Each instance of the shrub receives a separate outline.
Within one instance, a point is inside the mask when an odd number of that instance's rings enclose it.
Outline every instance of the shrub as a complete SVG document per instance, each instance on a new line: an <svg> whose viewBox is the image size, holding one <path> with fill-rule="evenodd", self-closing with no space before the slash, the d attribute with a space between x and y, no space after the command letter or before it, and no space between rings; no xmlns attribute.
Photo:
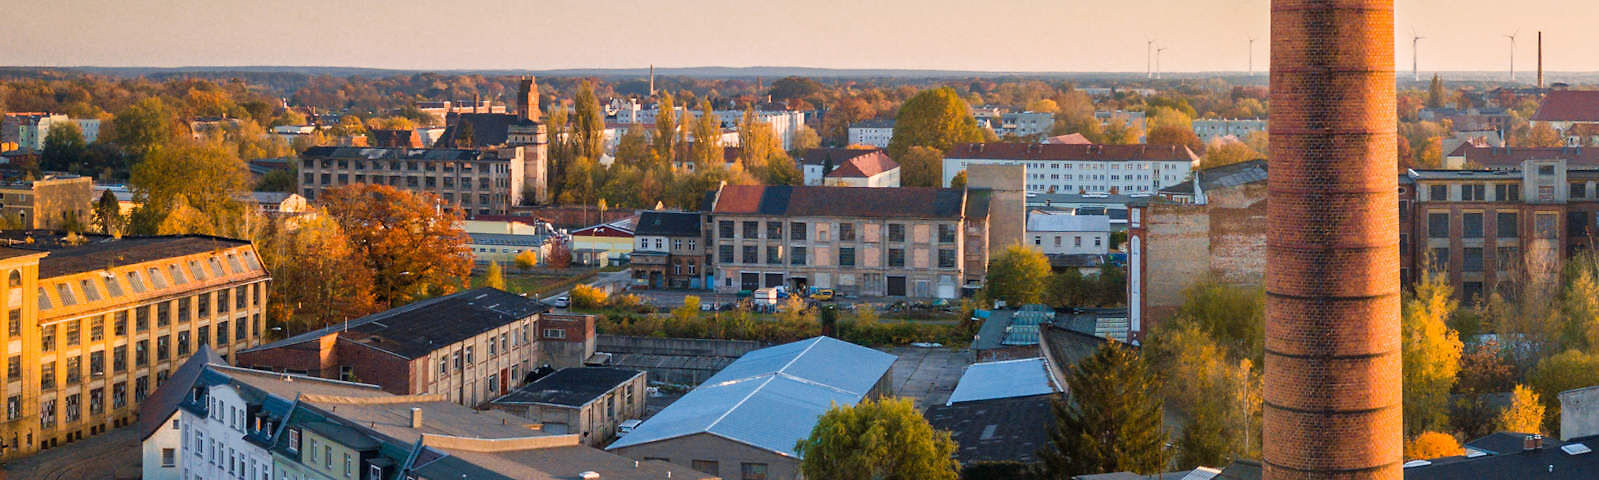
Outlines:
<svg viewBox="0 0 1599 480"><path fill-rule="evenodd" d="M576 285L570 291L570 302L572 308L583 309L596 309L605 306L607 301L607 293L597 288L587 285Z"/></svg>

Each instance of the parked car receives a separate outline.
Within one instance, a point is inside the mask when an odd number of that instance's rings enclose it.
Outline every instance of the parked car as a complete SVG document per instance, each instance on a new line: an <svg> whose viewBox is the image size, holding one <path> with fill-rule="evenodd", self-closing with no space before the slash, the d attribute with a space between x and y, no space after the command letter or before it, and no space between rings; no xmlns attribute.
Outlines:
<svg viewBox="0 0 1599 480"><path fill-rule="evenodd" d="M832 301L836 295L833 289L820 289L810 297L817 301Z"/></svg>
<svg viewBox="0 0 1599 480"><path fill-rule="evenodd" d="M552 301L552 305L559 308L568 308L570 305L570 296L561 296L556 298Z"/></svg>

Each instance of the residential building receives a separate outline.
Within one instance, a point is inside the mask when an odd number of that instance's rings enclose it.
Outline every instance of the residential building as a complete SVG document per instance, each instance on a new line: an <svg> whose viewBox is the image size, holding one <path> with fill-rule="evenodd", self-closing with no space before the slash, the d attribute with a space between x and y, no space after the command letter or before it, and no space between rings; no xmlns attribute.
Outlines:
<svg viewBox="0 0 1599 480"><path fill-rule="evenodd" d="M11 179L0 180L0 216L13 220L26 229L65 229L73 225L84 226L90 223L92 203L98 198L94 196L93 178L63 173L49 173L39 180Z"/></svg>
<svg viewBox="0 0 1599 480"><path fill-rule="evenodd" d="M853 157L824 175L823 184L827 186L852 187L895 188L900 187L900 166L880 150L870 154Z"/></svg>
<svg viewBox="0 0 1599 480"><path fill-rule="evenodd" d="M1443 168L1454 170L1519 170L1524 162L1531 160L1564 160L1568 168L1599 169L1599 148L1561 147L1492 147L1463 144L1452 150L1446 150Z"/></svg>
<svg viewBox="0 0 1599 480"><path fill-rule="evenodd" d="M1047 255L1074 255L1081 254L1104 255L1109 253L1111 228L1110 217L1102 215L1083 215L1056 213L1039 210L1029 211L1027 225L1027 234L1032 246Z"/></svg>
<svg viewBox="0 0 1599 480"><path fill-rule="evenodd" d="M6 114L0 120L0 144L15 144L17 149L26 152L39 152L43 150L45 140L52 126L70 122L77 125L86 144L97 140L101 123L100 119L72 119L65 115L39 112L15 112Z"/></svg>
<svg viewBox="0 0 1599 480"><path fill-rule="evenodd" d="M582 443L591 446L602 446L616 436L618 425L626 420L644 418L648 384L644 371L599 367L579 367L562 369L533 381L491 401L487 407L505 412L541 426L541 431L553 434L577 434Z"/></svg>
<svg viewBox="0 0 1599 480"><path fill-rule="evenodd" d="M1142 132L1147 132L1146 123L1146 116L1145 112L1139 111L1130 111L1117 110L1113 111L1096 111L1094 114L1096 120L1100 123L1102 127L1114 122L1120 122L1136 128ZM1139 141L1144 141L1141 137Z"/></svg>
<svg viewBox="0 0 1599 480"><path fill-rule="evenodd" d="M823 186L826 175L856 158L880 154L886 156L881 150L873 149L821 148L814 148L805 150L797 159L798 165L801 171L804 185L811 186Z"/></svg>
<svg viewBox="0 0 1599 480"><path fill-rule="evenodd" d="M548 314L549 307L533 299L487 287L420 301L238 352L238 364L252 368L375 384L394 394L437 394L462 405L475 406L509 392L531 370L545 364L560 367L581 365L593 353L594 323L593 316Z"/></svg>
<svg viewBox="0 0 1599 480"><path fill-rule="evenodd" d="M5 372L7 414L0 428L4 458L17 458L135 423L140 405L182 362L207 345L229 359L240 349L257 345L263 334L269 277L249 242L204 236L53 238L31 231L32 242L8 240L9 247L0 247L0 267L8 280L8 325L1 337L9 343Z"/></svg>
<svg viewBox="0 0 1599 480"><path fill-rule="evenodd" d="M891 119L883 119L879 120L870 120L853 124L849 126L847 134L847 141L849 145L866 145L881 148L887 148L888 144L892 140L895 122Z"/></svg>
<svg viewBox="0 0 1599 480"><path fill-rule="evenodd" d="M310 213L310 208L304 196L288 192L250 192L241 194L238 198L257 211L269 215L296 215Z"/></svg>
<svg viewBox="0 0 1599 480"><path fill-rule="evenodd" d="M1244 141L1254 134L1266 131L1267 123L1266 119L1193 119L1193 131L1200 140L1207 143L1220 139L1231 139L1239 141Z"/></svg>
<svg viewBox="0 0 1599 480"><path fill-rule="evenodd" d="M595 478L638 480L668 478L709 479L689 468L652 461L637 461L582 445L577 435L548 433L511 415L491 410L479 411L444 401L443 395L392 395L373 385L230 367L219 359L203 359L199 355L178 369L180 374L153 395L161 401L140 424L161 433L144 437L142 450L168 456L183 468L166 468L145 463L145 478L343 480L445 479L540 479Z"/></svg>
<svg viewBox="0 0 1599 480"><path fill-rule="evenodd" d="M628 217L617 220L570 231L574 263L595 266L617 265L629 257L634 248L635 227L639 217Z"/></svg>
<svg viewBox="0 0 1599 480"><path fill-rule="evenodd" d="M1568 90L1558 89L1549 91L1543 98L1538 109L1529 120L1532 126L1546 125L1554 129L1564 140L1566 146L1577 147L1599 145L1599 90Z"/></svg>
<svg viewBox="0 0 1599 480"><path fill-rule="evenodd" d="M987 204L985 195L970 195L968 190L925 188L884 188L753 186L724 185L707 197L705 222L712 231L715 290L726 293L782 286L801 292L811 287L836 289L847 295L955 299L963 286L980 284L982 275L962 258L987 256ZM963 245L977 247L980 251L968 251Z"/></svg>
<svg viewBox="0 0 1599 480"><path fill-rule="evenodd" d="M467 247L471 254L476 265L486 267L491 263L497 263L504 267L514 264L518 256L527 251L533 251L537 262L543 262L550 254L555 235L524 235L481 233L468 233Z"/></svg>
<svg viewBox="0 0 1599 480"><path fill-rule="evenodd" d="M997 117L998 122L991 122L989 126L998 136L1031 137L1042 137L1047 136L1053 131L1054 121L1054 114L1046 112L1019 112L1003 113Z"/></svg>
<svg viewBox="0 0 1599 480"><path fill-rule="evenodd" d="M1030 211L1037 211L1081 215L1102 215L1108 217L1113 231L1126 231L1128 226L1128 204L1145 200L1150 196L1142 194L1137 195L1083 194L1075 193L1050 193L1026 195L1026 208Z"/></svg>
<svg viewBox="0 0 1599 480"><path fill-rule="evenodd" d="M796 111L756 109L753 114L756 120L771 127L784 151L793 150L793 142L798 133L805 125L805 113ZM655 125L659 112L658 108L652 108L629 113L620 112L612 121L618 124L638 123ZM736 129L743 119L745 111L741 109L733 110L714 110L710 113L717 116L723 129ZM677 107L675 113L680 125L684 125L683 119L689 114L698 119L704 112L686 111L681 107ZM724 139L723 145L730 145ZM737 144L736 139L730 144Z"/></svg>
<svg viewBox="0 0 1599 480"><path fill-rule="evenodd" d="M702 226L702 214L689 212L646 211L641 213L634 234L635 243L630 258L634 279L648 288L701 289L715 281L706 256L707 246L707 236Z"/></svg>
<svg viewBox="0 0 1599 480"><path fill-rule="evenodd" d="M709 475L741 479L795 480L799 477L798 464L802 458L794 445L809 436L820 416L833 406L851 406L865 399L889 395L895 356L827 337L817 338L751 351L607 447L608 451L639 460L659 460L686 466Z"/></svg>
<svg viewBox="0 0 1599 480"><path fill-rule="evenodd" d="M1026 193L1050 193L1153 194L1162 188L1184 181L1199 162L1199 156L1183 145L1092 145L1013 143L958 143L944 154L942 185L949 186L956 175L973 165L1022 165L1026 167Z"/></svg>
<svg viewBox="0 0 1599 480"><path fill-rule="evenodd" d="M418 101L414 103L416 107L433 118L432 124L440 124L445 123L449 116L453 114L482 113L489 114L502 114L507 113L507 106L502 104L496 104L491 100L485 100L479 99L432 101Z"/></svg>
<svg viewBox="0 0 1599 480"><path fill-rule="evenodd" d="M449 115L446 120L447 127L430 146L437 149L471 149L483 152L483 156L506 160L514 165L506 170L516 171L511 180L494 183L494 192L510 192L510 205L544 204L549 202L548 179L549 175L547 130L541 119L538 90L535 79L527 76L520 81L517 96L516 113L489 112L457 113ZM467 210L478 214L488 202L482 199L483 192L479 192L478 208ZM491 188L479 179L480 190ZM463 199L462 205L472 204Z"/></svg>

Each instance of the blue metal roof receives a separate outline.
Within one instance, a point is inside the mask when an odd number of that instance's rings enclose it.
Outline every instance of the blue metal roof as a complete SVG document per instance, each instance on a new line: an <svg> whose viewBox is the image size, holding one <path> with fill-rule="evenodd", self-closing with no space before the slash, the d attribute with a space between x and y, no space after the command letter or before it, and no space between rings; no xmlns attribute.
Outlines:
<svg viewBox="0 0 1599 480"><path fill-rule="evenodd" d="M832 405L852 405L860 401L889 371L896 356L827 337L817 338L751 351L608 447L610 450L702 433L710 434L787 456L799 457L793 448L799 440L808 437L818 418Z"/></svg>
<svg viewBox="0 0 1599 480"><path fill-rule="evenodd" d="M946 405L964 402L1042 395L1062 392L1061 388L1052 381L1043 358L1032 358L1016 360L971 364L963 374Z"/></svg>

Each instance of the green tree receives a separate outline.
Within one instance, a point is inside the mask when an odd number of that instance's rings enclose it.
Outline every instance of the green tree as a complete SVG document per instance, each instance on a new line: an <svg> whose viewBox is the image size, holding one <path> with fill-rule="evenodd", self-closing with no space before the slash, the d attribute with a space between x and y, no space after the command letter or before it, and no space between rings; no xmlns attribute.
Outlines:
<svg viewBox="0 0 1599 480"><path fill-rule="evenodd" d="M1569 390L1599 385L1599 356L1572 349L1541 360L1528 375L1527 381L1544 404L1546 414L1544 419L1545 431L1554 431L1560 415L1559 393Z"/></svg>
<svg viewBox="0 0 1599 480"><path fill-rule="evenodd" d="M1257 287L1243 287L1226 284L1214 277L1206 277L1196 281L1182 291L1183 301L1174 316L1174 320L1191 322L1226 349L1232 358L1249 359L1259 364L1264 360L1264 291Z"/></svg>
<svg viewBox="0 0 1599 480"><path fill-rule="evenodd" d="M1109 342L1071 368L1067 381L1070 398L1053 402L1055 425L1050 432L1050 443L1039 451L1046 478L1062 480L1074 478L1079 475L1116 472L1159 473L1167 467L1166 435L1162 428L1162 402L1157 379L1131 349Z"/></svg>
<svg viewBox="0 0 1599 480"><path fill-rule="evenodd" d="M120 146L132 156L142 158L160 147L173 141L178 135L178 117L159 97L146 97L116 114L111 123L108 140L112 143Z"/></svg>
<svg viewBox="0 0 1599 480"><path fill-rule="evenodd" d="M579 85L578 91L574 99L574 128L573 132L578 156L593 159L599 159L604 153L604 114L600 106L591 83L587 80L583 80Z"/></svg>
<svg viewBox="0 0 1599 480"><path fill-rule="evenodd" d="M901 156L897 157L901 170L901 185L907 187L936 187L942 185L942 163L943 155L941 151L930 147L914 146Z"/></svg>
<svg viewBox="0 0 1599 480"><path fill-rule="evenodd" d="M1445 107L1448 102L1448 94L1439 75L1435 74L1431 80L1428 90L1427 107L1436 109Z"/></svg>
<svg viewBox="0 0 1599 480"><path fill-rule="evenodd" d="M1048 259L1039 251L1020 245L1011 245L990 259L985 282L986 297L992 300L1003 301L1013 307L1041 303L1044 299L1051 271Z"/></svg>
<svg viewBox="0 0 1599 480"><path fill-rule="evenodd" d="M923 91L906 101L901 107L896 117L896 129L887 149L890 157L903 164L902 158L915 146L927 147L937 151L940 156L956 143L981 141L983 136L968 106L953 88L944 87Z"/></svg>
<svg viewBox="0 0 1599 480"><path fill-rule="evenodd" d="M948 432L934 430L909 399L866 399L853 406L833 406L819 418L809 437L797 443L795 450L801 456L800 471L805 478L839 480L955 480L958 476L959 464L953 459L957 446Z"/></svg>
<svg viewBox="0 0 1599 480"><path fill-rule="evenodd" d="M185 143L155 148L133 168L130 184L135 200L140 206L134 213L130 223L131 230L136 233L147 234L155 233L170 213L190 207L194 212L185 212L181 222L171 222L170 225L191 225L195 230L174 233L209 232L219 234L233 234L241 224L245 206L235 198L246 189L246 167L233 150L217 143Z"/></svg>
<svg viewBox="0 0 1599 480"><path fill-rule="evenodd" d="M682 303L679 307L672 309L670 313L673 319L679 322L687 322L698 318L702 302L700 297L695 295L686 295Z"/></svg>
<svg viewBox="0 0 1599 480"><path fill-rule="evenodd" d="M668 163L676 160L677 150L678 127L672 94L663 91L657 103L658 111L652 145L659 161Z"/></svg>
<svg viewBox="0 0 1599 480"><path fill-rule="evenodd" d="M724 155L721 143L722 128L719 118L714 112L712 105L709 100L703 100L700 107L700 112L692 126L693 142L690 146L690 160L696 171L712 168L721 168L724 164Z"/></svg>
<svg viewBox="0 0 1599 480"><path fill-rule="evenodd" d="M45 138L40 157L40 166L43 170L67 172L80 171L76 164L83 162L88 149L81 132L76 123L71 121L52 124Z"/></svg>
<svg viewBox="0 0 1599 480"><path fill-rule="evenodd" d="M1457 308L1452 289L1442 276L1424 270L1412 293L1405 299L1402 319L1403 401L1406 435L1415 435L1424 431L1445 429L1448 424L1449 395L1454 386L1459 369L1463 346L1456 332L1448 328L1447 321Z"/></svg>
<svg viewBox="0 0 1599 480"><path fill-rule="evenodd" d="M491 261L482 281L482 286L485 286L501 290L507 290L507 286L502 267L500 266L499 262Z"/></svg>
<svg viewBox="0 0 1599 480"><path fill-rule="evenodd" d="M101 234L120 236L126 223L126 218L121 214L120 203L112 191L105 190L95 204L93 214L93 224Z"/></svg>

